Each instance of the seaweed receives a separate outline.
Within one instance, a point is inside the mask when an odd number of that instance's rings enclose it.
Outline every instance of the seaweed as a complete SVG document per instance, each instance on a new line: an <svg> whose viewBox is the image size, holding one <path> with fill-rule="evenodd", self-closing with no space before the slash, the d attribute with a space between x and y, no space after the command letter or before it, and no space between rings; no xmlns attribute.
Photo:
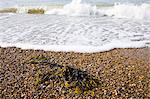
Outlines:
<svg viewBox="0 0 150 99"><path fill-rule="evenodd" d="M74 90L74 93L77 94L82 94L86 91L93 90L93 89L98 87L102 82L95 77L91 75L88 74L88 72L80 70L80 69L73 68L70 66L64 66L54 63L50 63L50 61L48 61L48 58L42 57L36 57L35 59L34 57L30 63L33 64L44 65L48 66L48 68L45 73L41 74L37 72L37 75L35 85L38 86L42 85L45 86L49 85L51 83L55 83L53 87L58 84L63 85L60 87L73 90ZM58 82L56 83L54 82Z"/></svg>

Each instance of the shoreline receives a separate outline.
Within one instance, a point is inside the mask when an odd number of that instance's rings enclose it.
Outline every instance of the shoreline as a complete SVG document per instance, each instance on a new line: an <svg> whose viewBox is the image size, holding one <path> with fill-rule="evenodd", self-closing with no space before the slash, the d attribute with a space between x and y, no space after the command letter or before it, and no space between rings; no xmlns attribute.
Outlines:
<svg viewBox="0 0 150 99"><path fill-rule="evenodd" d="M18 98L22 97L27 98L33 98L40 95L40 98L48 97L57 98L61 98L59 97L66 98L72 97L79 98L101 98L99 97L108 98L116 98L120 97L125 98L132 98L136 97L141 98L148 98L150 95L148 87L149 83L149 79L150 73L149 75L150 61L150 47L142 48L137 48L115 49L106 52L86 53L64 52L55 52L39 50L23 50L19 48L12 47L4 48L0 47L0 70L1 74L0 80L1 78L0 85L1 85L0 92L0 98L13 98L17 97ZM60 73L59 69L62 69L66 71L70 70L78 72L78 76L83 73L87 81L77 77L69 73L68 77L76 77L76 80L64 80L65 76L59 76L59 80L55 74L63 75L64 71ZM54 79L46 81L39 82L35 81L35 77L36 78L41 81L41 76L36 76L39 71L43 78L44 75L53 76ZM80 81L84 84L91 86L90 88L86 86L80 85L75 85L77 86L72 85L73 82L77 82ZM92 86L87 80L97 83ZM49 71L54 72L54 74L49 75ZM56 71L52 68L56 66L57 70ZM39 83L36 86L35 83ZM55 83L52 86L51 83ZM87 88L86 90L81 88ZM40 86L45 86L44 88ZM54 90L59 89L56 91Z"/></svg>

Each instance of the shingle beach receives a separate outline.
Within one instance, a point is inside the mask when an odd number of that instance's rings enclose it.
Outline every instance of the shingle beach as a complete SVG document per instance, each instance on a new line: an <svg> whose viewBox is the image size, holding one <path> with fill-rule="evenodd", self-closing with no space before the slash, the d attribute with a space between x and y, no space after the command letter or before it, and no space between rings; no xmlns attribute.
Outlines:
<svg viewBox="0 0 150 99"><path fill-rule="evenodd" d="M115 49L107 52L91 53L85 53L63 52L54 52L38 50L24 50L17 48L10 47L12 48L0 48L0 98L3 99L34 99L32 98L39 99L43 98L52 99L108 99L112 98L117 99L115 98L124 99L128 98L137 99L150 98L150 92L149 88L150 84L150 48L128 49Z"/></svg>

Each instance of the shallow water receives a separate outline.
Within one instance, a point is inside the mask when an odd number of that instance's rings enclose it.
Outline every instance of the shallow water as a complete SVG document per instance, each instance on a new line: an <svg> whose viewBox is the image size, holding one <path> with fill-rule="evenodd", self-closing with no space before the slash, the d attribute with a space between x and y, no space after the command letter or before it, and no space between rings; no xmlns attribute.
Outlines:
<svg viewBox="0 0 150 99"><path fill-rule="evenodd" d="M108 17L93 17L95 16L87 17L74 17L68 16L46 15L39 15L17 14L0 14L0 45L3 46L15 46L23 48L42 49L46 50L63 51L89 52L106 51L115 48L132 48L148 46L150 42L150 20L128 19L123 19Z"/></svg>

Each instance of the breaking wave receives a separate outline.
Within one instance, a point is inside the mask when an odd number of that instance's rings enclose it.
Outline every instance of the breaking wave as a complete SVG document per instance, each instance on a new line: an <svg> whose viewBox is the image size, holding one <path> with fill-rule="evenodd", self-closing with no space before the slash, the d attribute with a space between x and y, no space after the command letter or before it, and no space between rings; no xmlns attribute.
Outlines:
<svg viewBox="0 0 150 99"><path fill-rule="evenodd" d="M75 16L104 16L120 18L126 18L143 19L150 19L150 4L142 4L138 5L132 4L125 4L115 3L114 5L110 6L100 6L92 5L87 3L83 3L82 0L73 0L72 2L63 6L61 5L62 6L57 5L53 6L34 6L20 7L16 6L15 8L17 9L16 13L29 13L27 12L31 9L40 9L44 10L44 13L42 14L60 15Z"/></svg>
<svg viewBox="0 0 150 99"><path fill-rule="evenodd" d="M82 0L74 0L70 3L65 5L61 5L43 6L33 6L21 7L15 6L16 10L17 9L16 13L29 13L27 12L31 9L40 9L44 10L44 13L42 14L60 15L75 16L99 16L103 17L105 16L119 18L126 18L143 19L150 19L150 4L141 4L139 5L126 3L126 4L115 3L114 5L110 6L111 5L104 6L100 6L92 5L87 3L83 3Z"/></svg>
<svg viewBox="0 0 150 99"><path fill-rule="evenodd" d="M45 14L51 14L60 15L77 16L107 16L119 18L127 18L144 19L150 19L150 4L143 4L139 5L131 4L124 4L116 3L112 6L98 7L95 5L93 6L89 4L83 3L82 4L81 0L74 0L69 4L65 5L62 9L56 9L50 10L45 12Z"/></svg>

